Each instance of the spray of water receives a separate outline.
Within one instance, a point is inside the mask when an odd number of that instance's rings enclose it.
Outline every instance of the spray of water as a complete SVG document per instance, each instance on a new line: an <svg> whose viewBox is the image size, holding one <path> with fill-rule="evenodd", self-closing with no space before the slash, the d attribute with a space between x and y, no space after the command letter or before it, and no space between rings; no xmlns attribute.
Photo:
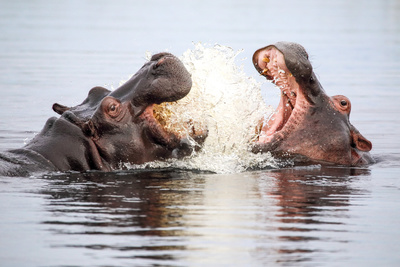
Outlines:
<svg viewBox="0 0 400 267"><path fill-rule="evenodd" d="M155 108L155 117L164 122L164 127L169 131L173 131L181 136L188 137L193 128L197 131L208 129L208 136L202 147L202 149L191 156L180 160L173 159L165 161L152 162L141 165L125 165L129 168L163 168L168 167L184 169L194 169L219 173L236 173L255 168L277 167L277 164L270 154L254 154L250 152L251 143L257 136L255 128L265 115L273 113L273 108L266 105L261 96L261 85L252 78L245 75L243 68L236 65L235 60L240 53L228 47L219 45L207 47L198 42L194 48L185 52L181 58L182 61L192 76L193 85L191 91L185 98L173 103L165 103Z"/></svg>

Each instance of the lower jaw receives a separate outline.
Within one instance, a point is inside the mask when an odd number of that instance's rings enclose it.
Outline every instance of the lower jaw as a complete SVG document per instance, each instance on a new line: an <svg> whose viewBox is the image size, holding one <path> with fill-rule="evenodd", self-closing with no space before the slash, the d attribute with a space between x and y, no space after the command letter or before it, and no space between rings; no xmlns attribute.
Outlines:
<svg viewBox="0 0 400 267"><path fill-rule="evenodd" d="M259 136L259 142L264 143L270 142L277 134L281 133L284 128L285 128L288 121L293 111L292 109L288 110L289 109L282 110L281 104L278 108L278 110L281 109L281 111L276 111L276 113L262 126L260 135Z"/></svg>
<svg viewBox="0 0 400 267"><path fill-rule="evenodd" d="M258 141L260 143L267 143L271 142L274 135L260 135Z"/></svg>

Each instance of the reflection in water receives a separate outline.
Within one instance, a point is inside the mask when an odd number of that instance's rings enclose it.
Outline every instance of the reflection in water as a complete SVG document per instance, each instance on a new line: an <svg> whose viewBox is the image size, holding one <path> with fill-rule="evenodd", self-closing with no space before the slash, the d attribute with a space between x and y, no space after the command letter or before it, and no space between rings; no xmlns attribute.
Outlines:
<svg viewBox="0 0 400 267"><path fill-rule="evenodd" d="M173 256L165 252L171 250L180 251L186 248L182 245L183 229L181 219L185 211L181 206L191 203L201 204L201 190L205 181L200 176L189 180L191 173L164 170L156 172L146 171L131 173L120 172L116 174L109 174L97 172L91 172L83 174L65 174L54 177L49 177L52 181L43 193L50 195L48 208L55 219L42 222L51 226L50 230L57 234L88 236L71 243L59 244L56 246L77 247L82 247L90 249L109 249L124 252L116 257L163 259L173 259ZM92 236L109 236L116 237L115 240L102 238L98 239ZM139 251L163 251L163 253L148 253ZM129 251L137 251L130 257ZM127 237L122 242L120 237ZM128 238L136 236L143 238ZM92 243L95 239L99 243Z"/></svg>
<svg viewBox="0 0 400 267"><path fill-rule="evenodd" d="M348 211L352 198L368 193L351 186L357 175L369 175L369 170L312 166L280 170L252 172L235 175L219 175L171 170L108 173L92 172L81 174L61 174L44 178L50 182L41 193L48 196L47 210L51 214L42 222L53 235L66 238L56 238L50 246L59 249L71 249L88 251L92 253L109 251L108 264L117 266L128 265L134 260L141 264L192 265L213 264L217 258L221 264L238 263L258 264L270 262L314 262L319 259L332 258L332 254L341 249L340 243L346 243Z"/></svg>
<svg viewBox="0 0 400 267"><path fill-rule="evenodd" d="M277 237L279 241L274 249L278 254L277 262L296 262L309 261L328 256L323 254L338 252L338 243L350 241L340 239L344 235L336 235L340 232L344 233L348 231L346 227L348 215L348 208L351 204L349 199L368 193L352 187L353 180L356 176L369 174L369 169L356 169L314 166L270 171L261 181L268 180L274 177L275 183L273 188L261 185L260 190L264 197L275 199L277 208L274 218L264 218L267 223L273 221L276 225ZM315 246L321 242L326 244L323 246Z"/></svg>

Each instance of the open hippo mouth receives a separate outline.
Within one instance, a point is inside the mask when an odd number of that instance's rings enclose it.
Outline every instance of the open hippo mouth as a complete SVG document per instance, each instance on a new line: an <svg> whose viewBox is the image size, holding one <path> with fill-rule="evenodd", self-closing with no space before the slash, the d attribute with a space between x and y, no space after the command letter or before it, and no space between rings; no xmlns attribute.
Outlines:
<svg viewBox="0 0 400 267"><path fill-rule="evenodd" d="M348 98L344 96L338 96L330 97L325 93L314 72L305 49L299 44L287 42L280 42L257 50L253 56L253 63L257 71L275 84L281 90L281 96L279 104L275 112L258 126L259 136L253 148L254 153L267 151L278 154L284 154L300 155L313 160L348 165L362 165L373 161L368 152L372 147L371 142L361 135L359 131L351 124L349 119L351 104Z"/></svg>
<svg viewBox="0 0 400 267"><path fill-rule="evenodd" d="M165 139L172 134L175 135L171 130L166 127L168 123L168 117L165 116L161 119L157 112L159 109L160 104L177 101L186 96L190 91L192 83L190 75L179 59L170 53L158 53L160 54L153 55L148 64L151 64L150 68L144 68L153 76L157 78L152 81L148 90L142 90L132 97L131 106L134 111L133 116L138 118L147 124L148 131L157 138Z"/></svg>
<svg viewBox="0 0 400 267"><path fill-rule="evenodd" d="M73 124L79 128L84 136L80 137L88 145L90 152L84 152L92 155L90 161L91 167L59 167L59 169L88 169L92 168L106 170L117 168L122 161L134 164L140 164L149 161L174 157L184 156L191 151L183 137L174 132L168 131L164 126L166 121L160 121L154 113L154 105L166 102L176 101L184 97L190 92L192 84L191 76L181 61L171 53L160 53L155 55L146 63L125 83L113 91L100 87L96 87L90 90L88 96L80 105L69 107L58 104L53 104L53 110L62 115L56 123L51 123L42 134L47 136L49 131L56 131L53 126L64 124L60 127L68 128L67 124ZM204 141L205 135L203 131L198 138Z"/></svg>
<svg viewBox="0 0 400 267"><path fill-rule="evenodd" d="M167 136L171 131L164 126L168 124L168 117L164 116L161 120L154 110L160 103L177 101L185 96L189 93L191 86L191 77L179 59L170 53L160 53L155 55L134 75L124 84L112 92L102 87L95 87L91 89L87 97L81 104L74 107L69 107L54 103L53 110L62 115L64 119L80 126L95 121L99 124L104 124L105 119L112 119L113 122L120 122L129 115L133 121L144 123L151 134L157 135L159 138ZM104 117L105 112L108 116Z"/></svg>
<svg viewBox="0 0 400 267"><path fill-rule="evenodd" d="M281 96L279 104L276 110L267 120L263 121L259 128L260 129L259 142L267 142L271 140L273 136L284 128L290 126L289 120L299 104L298 103L305 101L304 97L299 89L299 85L291 72L287 68L284 55L274 46L268 46L268 47L255 51L253 58L253 63L260 74L266 77L267 79L272 81L281 91Z"/></svg>

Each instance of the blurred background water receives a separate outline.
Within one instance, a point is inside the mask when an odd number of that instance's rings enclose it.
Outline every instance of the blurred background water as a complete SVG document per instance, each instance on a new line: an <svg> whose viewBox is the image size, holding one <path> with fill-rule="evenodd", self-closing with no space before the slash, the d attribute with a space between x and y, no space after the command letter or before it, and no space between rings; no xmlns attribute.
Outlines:
<svg viewBox="0 0 400 267"><path fill-rule="evenodd" d="M175 170L146 170L108 174L90 172L83 174L63 173L31 178L0 177L0 266L226 266L230 265L245 266L398 266L400 262L399 202L400 198L400 116L400 1L393 0L351 1L167 1L4 1L0 2L0 151L20 147L42 129L47 118L55 115L50 106L55 102L67 105L77 105L85 98L89 89L97 85L115 88L143 65L146 52L169 51L179 56L199 42L210 45L219 44L243 51L237 60L247 74L261 82L265 102L277 105L278 91L255 72L251 62L252 53L260 47L282 40L298 42L307 49L318 77L329 95L344 94L352 101L351 121L373 144L372 154L379 162L367 168L345 168L316 166L227 174L214 174Z"/></svg>

